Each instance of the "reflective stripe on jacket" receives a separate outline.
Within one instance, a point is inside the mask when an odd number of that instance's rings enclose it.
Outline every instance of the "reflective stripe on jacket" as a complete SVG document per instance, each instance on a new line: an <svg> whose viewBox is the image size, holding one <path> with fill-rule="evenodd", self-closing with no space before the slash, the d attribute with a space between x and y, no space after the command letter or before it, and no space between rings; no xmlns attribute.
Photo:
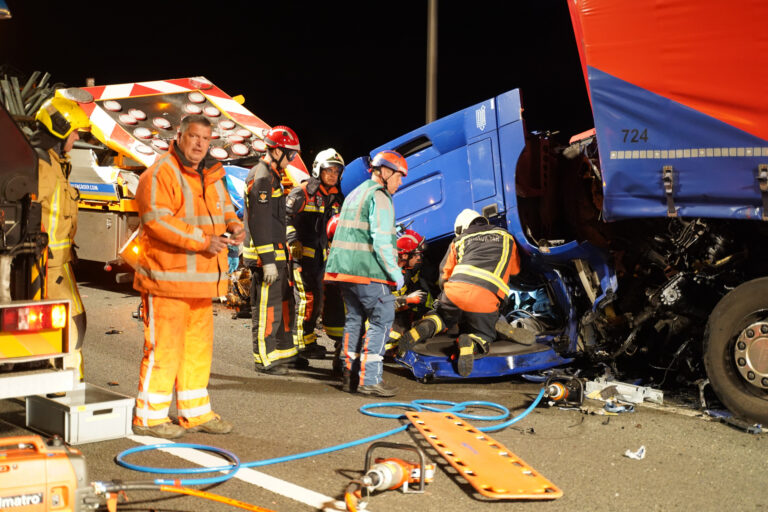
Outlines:
<svg viewBox="0 0 768 512"><path fill-rule="evenodd" d="M39 150L38 173L38 194L37 201L42 205L42 217L43 229L48 235L48 247L50 254L48 261L48 266L55 267L61 266L72 260L71 247L76 232L78 207L77 200L79 196L78 190L70 184L67 177L70 166L69 159L61 156L53 149L49 149L46 154Z"/></svg>
<svg viewBox="0 0 768 512"><path fill-rule="evenodd" d="M328 244L326 229L326 224L332 215L339 213L343 199L342 195L335 186L327 189L318 178L313 177L291 190L286 199L287 240L289 244L297 240L304 246L303 257L311 259L317 258L318 264L323 262Z"/></svg>
<svg viewBox="0 0 768 512"><path fill-rule="evenodd" d="M367 180L352 191L344 203L331 247L326 269L326 280L365 283L373 281L395 284L402 271L397 264L396 241L394 209L391 196L381 185L372 180Z"/></svg>
<svg viewBox="0 0 768 512"><path fill-rule="evenodd" d="M471 226L460 236L453 241L441 266L442 282L459 283L464 283L481 287L491 292L499 298L505 298L509 292L508 280L511 276L520 272L519 257L514 239L506 230L495 226L485 225Z"/></svg>
<svg viewBox="0 0 768 512"><path fill-rule="evenodd" d="M243 255L244 260L262 265L286 260L285 244L286 236L285 197L280 175L275 171L264 160L260 160L250 171L246 179L244 195L246 234Z"/></svg>
<svg viewBox="0 0 768 512"><path fill-rule="evenodd" d="M142 232L139 239L140 251L134 282L134 289L160 296L191 298L204 298L225 295L227 287L226 272L228 267L226 249L214 256L202 253L208 242L207 237L235 230L243 226L237 218L224 182L225 171L219 162L202 161L198 169L190 167L174 143L170 151L163 155L141 175L136 193Z"/></svg>

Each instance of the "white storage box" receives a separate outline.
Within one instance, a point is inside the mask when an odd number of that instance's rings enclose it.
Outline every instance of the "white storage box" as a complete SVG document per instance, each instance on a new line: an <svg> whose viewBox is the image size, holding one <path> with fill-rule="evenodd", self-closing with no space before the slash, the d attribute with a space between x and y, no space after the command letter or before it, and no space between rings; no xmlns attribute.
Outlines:
<svg viewBox="0 0 768 512"><path fill-rule="evenodd" d="M134 398L123 395L87 383L78 389L68 392L64 396L51 398L40 395L26 397L26 426L45 433L60 435L66 443L73 445L105 440L121 438L131 434L132 412L134 404Z"/></svg>

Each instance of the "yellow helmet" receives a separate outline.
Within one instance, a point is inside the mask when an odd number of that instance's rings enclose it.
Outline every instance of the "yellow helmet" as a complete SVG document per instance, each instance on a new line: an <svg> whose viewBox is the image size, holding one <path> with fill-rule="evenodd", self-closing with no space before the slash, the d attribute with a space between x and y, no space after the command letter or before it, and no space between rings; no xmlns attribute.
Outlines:
<svg viewBox="0 0 768 512"><path fill-rule="evenodd" d="M90 126L90 120L78 103L70 99L56 96L45 101L35 115L35 119L45 126L50 133L61 139L66 139L73 130L87 130Z"/></svg>

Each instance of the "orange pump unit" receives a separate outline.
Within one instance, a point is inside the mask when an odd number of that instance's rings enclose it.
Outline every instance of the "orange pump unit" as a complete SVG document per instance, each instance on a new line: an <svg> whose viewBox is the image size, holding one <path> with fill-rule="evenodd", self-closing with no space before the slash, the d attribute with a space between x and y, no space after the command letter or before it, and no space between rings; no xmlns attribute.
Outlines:
<svg viewBox="0 0 768 512"><path fill-rule="evenodd" d="M0 510L11 512L17 510L28 512L80 512L96 509L97 503L90 504L87 497L92 492L88 482L85 461L81 452L65 445L60 439L55 439L48 445L38 436L22 436L0 439Z"/></svg>

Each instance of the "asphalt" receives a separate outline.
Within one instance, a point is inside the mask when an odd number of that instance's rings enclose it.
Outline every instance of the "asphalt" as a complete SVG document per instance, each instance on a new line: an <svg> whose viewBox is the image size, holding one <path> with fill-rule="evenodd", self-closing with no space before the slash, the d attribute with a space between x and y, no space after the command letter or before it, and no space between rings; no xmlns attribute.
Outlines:
<svg viewBox="0 0 768 512"><path fill-rule="evenodd" d="M479 495L413 428L389 437L385 441L421 446L437 466L435 479L424 494L404 494L397 489L371 495L367 510L396 512L417 510L466 511L680 510L768 510L768 490L765 485L768 454L766 435L751 435L709 419L692 408L663 406L639 406L635 412L613 416L541 406L515 425L489 435L563 491L562 498L544 501L490 500ZM236 427L230 435L188 434L179 441L212 445L235 453L242 461L256 461L306 452L346 443L398 427L402 421L365 416L358 411L362 405L382 401L340 391L340 384L331 378L331 360L313 360L309 370L292 372L287 376L267 376L253 372L249 320L232 318L231 311L216 303L214 360L209 388L214 410ZM362 473L367 444L289 462L254 468L225 483L207 487L208 491L276 511L321 510L317 503L327 498L330 511L334 500L340 499L347 484ZM143 339L141 323L134 316L140 297L126 285L115 285L94 273L80 283L88 318L88 329L85 344L86 382L131 397L136 393ZM497 402L518 415L534 400L539 385L516 379L418 384L403 367L387 363L384 380L399 387L398 403L419 399ZM121 451L141 445L135 437L77 445L86 457L90 480L147 481L162 475L141 473L118 466L113 459ZM200 511L236 510L228 505L164 492L128 492L131 502L121 504L117 510ZM24 427L24 406L21 400L0 400L0 437L30 433ZM131 455L128 460L137 464L171 468L196 466L176 455L154 450ZM646 457L642 460L627 459L624 452L637 450L645 445ZM383 456L411 458L408 453L381 449ZM600 412L602 403L590 401L591 412ZM321 342L330 348L330 339Z"/></svg>

